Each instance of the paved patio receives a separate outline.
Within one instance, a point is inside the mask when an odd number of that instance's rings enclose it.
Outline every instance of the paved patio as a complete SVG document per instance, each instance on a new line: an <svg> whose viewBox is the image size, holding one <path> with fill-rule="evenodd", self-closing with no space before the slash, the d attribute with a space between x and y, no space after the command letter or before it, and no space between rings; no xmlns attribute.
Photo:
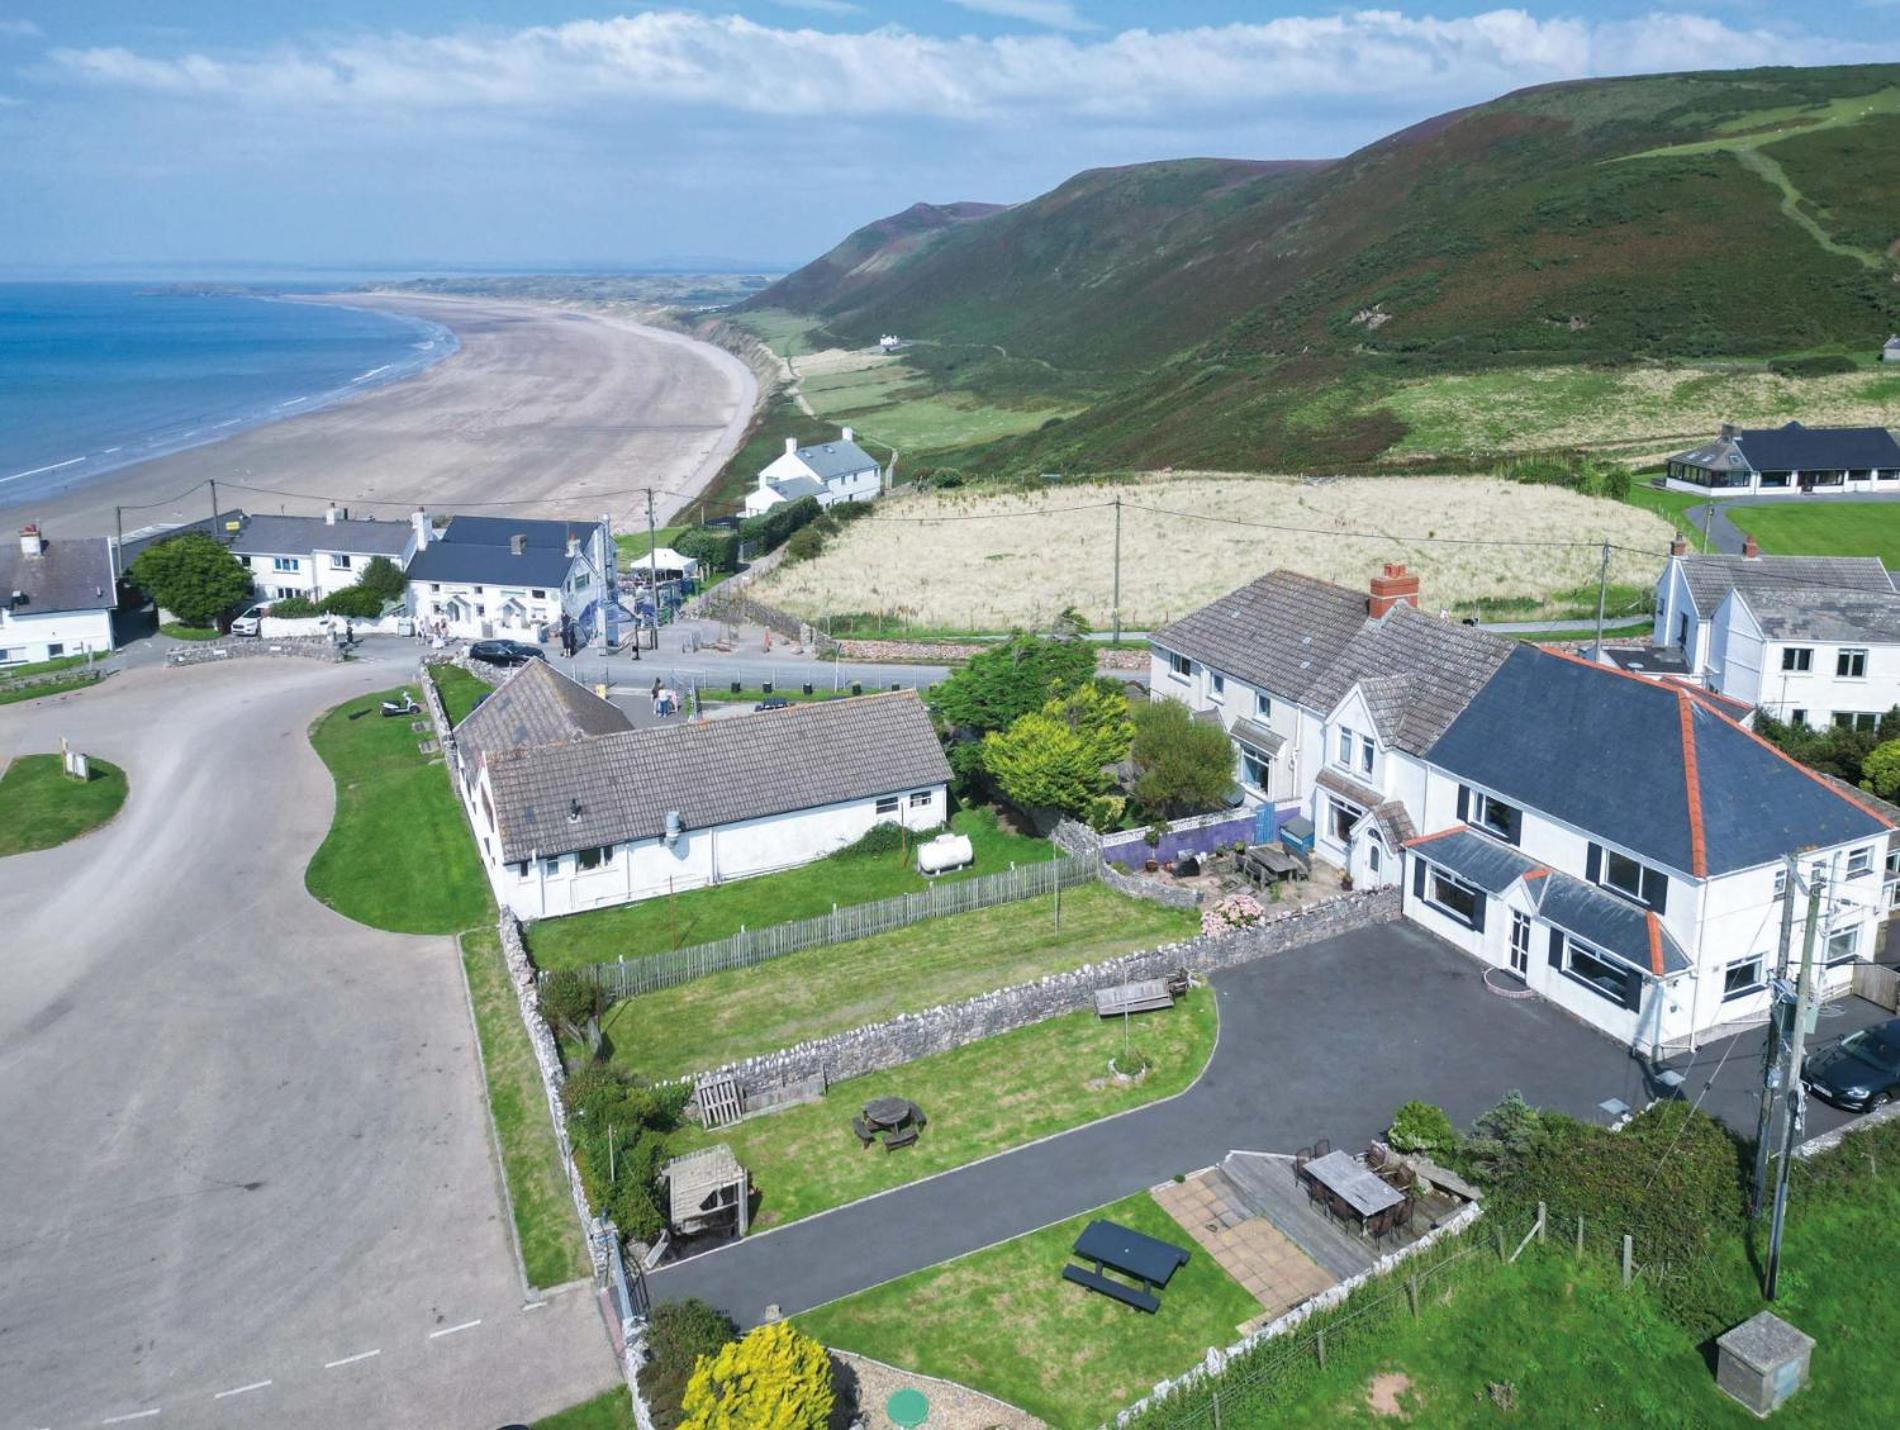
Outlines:
<svg viewBox="0 0 1900 1430"><path fill-rule="evenodd" d="M1241 1199L1239 1191L1219 1169L1209 1169L1178 1182L1169 1182L1153 1189L1154 1199L1227 1273L1261 1304L1263 1320L1275 1318L1337 1282L1266 1218L1254 1214Z"/></svg>

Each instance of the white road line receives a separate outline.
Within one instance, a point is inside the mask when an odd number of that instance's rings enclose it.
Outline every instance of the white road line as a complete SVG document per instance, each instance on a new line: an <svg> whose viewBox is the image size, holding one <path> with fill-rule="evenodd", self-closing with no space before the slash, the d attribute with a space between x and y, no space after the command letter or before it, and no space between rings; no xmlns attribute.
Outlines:
<svg viewBox="0 0 1900 1430"><path fill-rule="evenodd" d="M330 1369L341 1367L374 1357L381 1354L380 1348L378 1348L330 1362L325 1364L324 1369Z"/></svg>
<svg viewBox="0 0 1900 1430"><path fill-rule="evenodd" d="M458 1325L437 1330L430 1333L428 1338L433 1339L441 1338L462 1331L476 1327L483 1323L479 1318Z"/></svg>
<svg viewBox="0 0 1900 1430"><path fill-rule="evenodd" d="M220 1400L269 1387L274 1383L268 1379L214 1393L213 1400Z"/></svg>
<svg viewBox="0 0 1900 1430"><path fill-rule="evenodd" d="M521 1309L525 1312L543 1308L549 1303L545 1299L525 1303Z"/></svg>
<svg viewBox="0 0 1900 1430"><path fill-rule="evenodd" d="M154 1417L161 1413L160 1408L153 1408L141 1411L104 1419L99 1423L103 1426L109 1426Z"/></svg>

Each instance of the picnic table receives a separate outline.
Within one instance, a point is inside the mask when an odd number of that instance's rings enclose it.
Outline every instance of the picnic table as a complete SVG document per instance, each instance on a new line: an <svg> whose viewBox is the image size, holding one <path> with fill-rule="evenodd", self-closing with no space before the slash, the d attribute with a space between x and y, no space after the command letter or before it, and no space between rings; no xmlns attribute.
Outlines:
<svg viewBox="0 0 1900 1430"><path fill-rule="evenodd" d="M1299 1173L1336 1195L1362 1222L1401 1205L1405 1196L1342 1150L1336 1150L1303 1165Z"/></svg>
<svg viewBox="0 0 1900 1430"><path fill-rule="evenodd" d="M1244 854L1245 869L1257 883L1268 880L1303 879L1310 877L1310 868L1306 861L1279 842L1249 845Z"/></svg>
<svg viewBox="0 0 1900 1430"><path fill-rule="evenodd" d="M1099 1219L1090 1222L1074 1245L1073 1254L1094 1264L1092 1273L1070 1263L1063 1268L1063 1278L1152 1314L1160 1305L1153 1292L1166 1286L1176 1270L1190 1259L1185 1250L1119 1224ZM1105 1268L1141 1281L1140 1290L1113 1280L1104 1274Z"/></svg>
<svg viewBox="0 0 1900 1430"><path fill-rule="evenodd" d="M862 1107L865 1120L875 1128L894 1129L901 1128L913 1118L914 1107L908 1100L892 1096L871 1099Z"/></svg>

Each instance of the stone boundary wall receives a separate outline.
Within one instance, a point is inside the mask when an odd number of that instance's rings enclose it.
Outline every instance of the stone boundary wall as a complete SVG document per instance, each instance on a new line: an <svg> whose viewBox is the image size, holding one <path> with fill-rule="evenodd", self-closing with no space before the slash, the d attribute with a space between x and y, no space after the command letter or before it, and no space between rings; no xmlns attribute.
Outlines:
<svg viewBox="0 0 1900 1430"><path fill-rule="evenodd" d="M179 667L217 662L229 659L272 656L308 658L331 663L341 662L345 657L343 649L327 638L291 638L279 640L246 638L221 641L211 641L176 647L167 653L166 665Z"/></svg>
<svg viewBox="0 0 1900 1430"><path fill-rule="evenodd" d="M1164 884L1155 880L1135 877L1103 857L1103 837L1079 822L1066 818L1058 822L1050 837L1052 842L1072 858L1095 862L1099 869L1098 877L1102 883L1122 894L1177 909L1192 910L1200 907L1201 895L1198 890Z"/></svg>
<svg viewBox="0 0 1900 1430"><path fill-rule="evenodd" d="M1802 1143L1795 1149L1794 1156L1803 1160L1838 1148L1851 1136L1900 1119L1900 1103L1894 1103L1858 1117L1829 1132L1821 1134Z"/></svg>
<svg viewBox="0 0 1900 1430"><path fill-rule="evenodd" d="M1401 902L1396 888L1344 894L1220 936L1199 936L1013 986L704 1071L684 1081L731 1075L750 1096L822 1075L831 1083L897 1067L911 1061L1092 1006L1096 989L1136 980L1163 977L1181 968L1205 974L1251 962L1353 931L1397 920Z"/></svg>
<svg viewBox="0 0 1900 1430"><path fill-rule="evenodd" d="M98 659L90 664L75 666L60 671L10 679L0 670L0 693L70 682L76 680L88 680L93 684L116 672L101 667Z"/></svg>

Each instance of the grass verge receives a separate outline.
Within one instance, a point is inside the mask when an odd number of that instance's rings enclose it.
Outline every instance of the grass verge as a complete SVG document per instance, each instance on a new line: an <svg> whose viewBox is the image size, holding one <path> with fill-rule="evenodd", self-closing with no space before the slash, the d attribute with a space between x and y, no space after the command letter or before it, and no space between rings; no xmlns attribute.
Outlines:
<svg viewBox="0 0 1900 1430"><path fill-rule="evenodd" d="M43 661L0 667L0 681L54 674L86 665L91 658L84 654L59 657Z"/></svg>
<svg viewBox="0 0 1900 1430"><path fill-rule="evenodd" d="M696 1128L669 1139L669 1155L720 1142L731 1145L762 1196L754 1230L785 1224L1182 1091L1200 1074L1214 1048L1219 1016L1212 990L1198 989L1172 1010L1143 1015L1131 1024L1131 1047L1150 1058L1151 1069L1141 1084L1118 1084L1107 1076L1107 1063L1123 1046L1121 1023L1083 1011L982 1040L893 1069L834 1084L825 1099L709 1132ZM860 1146L849 1122L865 1102L879 1096L902 1096L922 1105L930 1121L915 1146L897 1153Z"/></svg>
<svg viewBox="0 0 1900 1430"><path fill-rule="evenodd" d="M176 622L168 622L160 626L161 633L174 639L188 641L211 641L221 638L221 633L214 628L195 627Z"/></svg>
<svg viewBox="0 0 1900 1430"><path fill-rule="evenodd" d="M58 754L35 754L15 758L0 777L0 857L53 847L98 828L116 815L127 794L127 780L121 768L99 759L90 760L90 776L84 784L66 775Z"/></svg>
<svg viewBox="0 0 1900 1430"><path fill-rule="evenodd" d="M914 869L914 849L907 859L900 850L883 855L832 856L798 868L656 899L538 922L528 930L529 947L540 968L555 969L658 952L728 937L740 931L829 913L834 905L851 905L924 889L927 880ZM971 838L976 859L970 868L938 877L954 880L1051 857L1048 842L1002 831L992 810L971 809L952 816L952 827Z"/></svg>
<svg viewBox="0 0 1900 1430"><path fill-rule="evenodd" d="M337 790L331 829L306 869L306 886L314 897L346 916L373 927L401 933L448 934L483 924L494 916L488 885L469 833L437 757L422 755L410 720L381 718L379 702L401 698L401 687L347 701L319 719L310 732L312 744L331 771Z"/></svg>
<svg viewBox="0 0 1900 1430"><path fill-rule="evenodd" d="M1260 1313L1260 1306L1144 1192L1099 1210L888 1283L797 1317L796 1324L825 1344L962 1383L1026 1409L1057 1428L1099 1425L1159 1380L1189 1369L1209 1346L1231 1344L1241 1323ZM1076 1236L1097 1215L1184 1247L1191 1256L1160 1295L1161 1311L1148 1316L1061 1279Z"/></svg>
<svg viewBox="0 0 1900 1430"><path fill-rule="evenodd" d="M623 1387L615 1387L590 1400L534 1422L533 1430L635 1430L636 1424L628 1391Z"/></svg>
<svg viewBox="0 0 1900 1430"><path fill-rule="evenodd" d="M1795 498L1790 505L1764 506L1730 506L1726 513L1737 528L1756 537L1762 551L1771 553L1834 556L1877 556L1890 568L1900 568L1900 503L1836 501L1802 504Z"/></svg>
<svg viewBox="0 0 1900 1430"><path fill-rule="evenodd" d="M877 937L817 948L619 1002L602 1020L616 1066L651 1080L680 1076L742 1058L1188 936L1199 928L1194 915L1123 897L1097 884L1063 892L1060 930L1054 927L1052 897L1044 896L921 923Z"/></svg>
<svg viewBox="0 0 1900 1430"><path fill-rule="evenodd" d="M444 662L430 664L427 668L430 676L443 703L451 727L457 725L495 688L461 667Z"/></svg>
<svg viewBox="0 0 1900 1430"><path fill-rule="evenodd" d="M486 1075L488 1095L526 1276L532 1286L547 1289L589 1274L590 1266L569 1191L534 1055L506 969L496 931L476 928L461 935L460 943Z"/></svg>
<svg viewBox="0 0 1900 1430"><path fill-rule="evenodd" d="M104 677L97 672L76 675L57 680L10 689L0 690L0 705L22 702L83 689L100 682Z"/></svg>

